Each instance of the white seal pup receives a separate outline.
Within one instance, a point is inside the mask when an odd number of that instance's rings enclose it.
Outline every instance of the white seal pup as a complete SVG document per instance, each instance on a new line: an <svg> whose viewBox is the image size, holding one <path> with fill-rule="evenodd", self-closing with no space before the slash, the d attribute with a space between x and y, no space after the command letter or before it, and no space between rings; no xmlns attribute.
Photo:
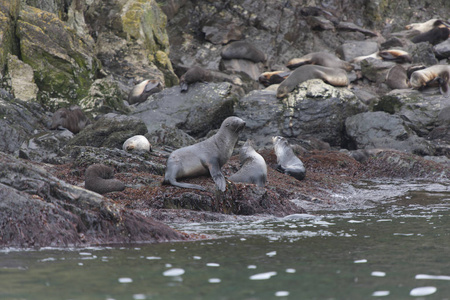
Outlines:
<svg viewBox="0 0 450 300"><path fill-rule="evenodd" d="M279 136L275 136L271 138L273 143L275 153L277 157L277 171L282 173L287 174L299 180L304 179L306 174L306 170L302 162L294 153L291 147L286 138Z"/></svg>
<svg viewBox="0 0 450 300"><path fill-rule="evenodd" d="M150 143L146 137L142 135L135 135L135 136L128 138L123 144L123 150L126 151L136 151L134 150L141 151L151 151L151 145Z"/></svg>
<svg viewBox="0 0 450 300"><path fill-rule="evenodd" d="M241 148L239 156L241 165L241 168L234 174L228 178L230 180L234 182L250 183L255 184L261 187L264 187L267 180L267 166L265 161L263 157L258 153L254 150L252 141L248 139Z"/></svg>
<svg viewBox="0 0 450 300"><path fill-rule="evenodd" d="M220 168L228 161L231 156L240 132L245 128L245 121L237 117L228 117L223 121L219 130L215 135L201 142L173 151L168 158L163 184L169 184L180 187L187 188L191 188L201 190L206 190L202 186L186 183L177 182L178 178L195 177L210 174L219 190L226 191L226 180Z"/></svg>

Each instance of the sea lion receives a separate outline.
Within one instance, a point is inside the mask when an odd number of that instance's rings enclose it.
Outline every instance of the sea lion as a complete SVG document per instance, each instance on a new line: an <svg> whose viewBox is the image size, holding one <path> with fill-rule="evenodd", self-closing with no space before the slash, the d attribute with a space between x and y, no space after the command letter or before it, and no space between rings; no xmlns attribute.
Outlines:
<svg viewBox="0 0 450 300"><path fill-rule="evenodd" d="M163 86L160 81L156 80L145 80L137 84L136 84L130 92L128 98L128 102L131 106L131 104L140 103L144 102L149 96L162 90Z"/></svg>
<svg viewBox="0 0 450 300"><path fill-rule="evenodd" d="M423 69L415 71L411 74L410 81L411 87L415 89L421 89L425 87L439 86L441 92L444 96L449 97L450 95L449 89L450 69L450 65L435 65L430 67Z"/></svg>
<svg viewBox="0 0 450 300"><path fill-rule="evenodd" d="M258 49L253 45L245 41L236 41L232 42L223 48L221 52L221 57L224 59L246 59L257 63L266 61L267 57L263 52Z"/></svg>
<svg viewBox="0 0 450 300"><path fill-rule="evenodd" d="M353 63L360 62L365 59L369 58L373 58L381 60L386 60L401 63L411 62L412 61L411 57L409 53L403 50L397 49L387 49L389 50L384 50L375 52L369 55L356 57L352 60Z"/></svg>
<svg viewBox="0 0 450 300"><path fill-rule="evenodd" d="M248 139L241 148L239 156L241 165L241 168L234 174L228 178L230 180L234 182L238 182L249 183L255 184L263 188L267 179L267 166L265 161L263 157L258 153L254 150L252 141Z"/></svg>
<svg viewBox="0 0 450 300"><path fill-rule="evenodd" d="M302 162L294 153L291 147L286 138L279 136L275 136L271 138L273 143L275 153L277 157L277 166L276 170L282 173L287 174L299 180L304 179L306 174L306 170Z"/></svg>
<svg viewBox="0 0 450 300"><path fill-rule="evenodd" d="M206 82L211 80L211 75L209 71L198 66L194 66L189 69L186 73L181 76L180 81L180 88L181 92L185 92L188 91L189 85L196 82Z"/></svg>
<svg viewBox="0 0 450 300"><path fill-rule="evenodd" d="M347 86L349 82L346 71L338 68L332 68L315 65L303 65L298 68L291 73L279 86L277 90L277 97L281 98L285 96L301 83L310 79L321 79L325 82L330 84L334 86Z"/></svg>
<svg viewBox="0 0 450 300"><path fill-rule="evenodd" d="M273 84L278 84L285 80L292 72L290 71L274 71L270 72L265 72L260 75L258 79L258 81L266 87L267 87Z"/></svg>
<svg viewBox="0 0 450 300"><path fill-rule="evenodd" d="M85 188L92 191L102 194L117 191L123 191L125 188L125 186L120 180L114 179L114 170L110 167L103 164L95 164L90 166L86 169L85 176Z"/></svg>
<svg viewBox="0 0 450 300"><path fill-rule="evenodd" d="M348 62L342 60L333 54L325 52L313 52L315 53L310 53L300 58L296 58L292 59L287 63L287 67L292 70L297 68L300 66L307 64L318 65L333 68L339 68L344 70L349 71L353 70L353 66Z"/></svg>
<svg viewBox="0 0 450 300"><path fill-rule="evenodd" d="M390 69L387 74L386 79L386 84L392 89L406 89L410 87L406 69L404 68L400 65L396 65Z"/></svg>
<svg viewBox="0 0 450 300"><path fill-rule="evenodd" d="M190 146L178 149L172 152L167 160L165 176L163 183L185 188L191 188L201 190L206 190L202 186L186 183L177 182L178 178L193 177L210 174L219 190L225 191L226 187L225 177L221 171L221 167L228 161L232 154L235 145L238 139L238 134L245 128L245 121L237 117L228 117L223 121L219 130L215 135L203 141Z"/></svg>
<svg viewBox="0 0 450 300"><path fill-rule="evenodd" d="M61 127L67 129L73 133L76 134L92 122L86 117L84 113L79 106L73 104L69 109L65 108L60 108L53 114L52 119L50 126L51 131Z"/></svg>
<svg viewBox="0 0 450 300"><path fill-rule="evenodd" d="M428 42L433 45L435 45L439 43L448 39L450 34L450 29L447 27L442 25L420 34L412 38L411 40L413 43Z"/></svg>
<svg viewBox="0 0 450 300"><path fill-rule="evenodd" d="M409 30L414 30L418 32L419 33L423 33L431 30L441 25L447 25L449 24L443 21L444 20L436 19L431 19L427 21L422 23L412 23L405 26L406 29Z"/></svg>
<svg viewBox="0 0 450 300"><path fill-rule="evenodd" d="M134 136L129 138L124 142L123 146L123 150L126 151L133 151L137 150L140 151L147 151L151 152L151 145L147 138L145 136L141 135L136 135Z"/></svg>

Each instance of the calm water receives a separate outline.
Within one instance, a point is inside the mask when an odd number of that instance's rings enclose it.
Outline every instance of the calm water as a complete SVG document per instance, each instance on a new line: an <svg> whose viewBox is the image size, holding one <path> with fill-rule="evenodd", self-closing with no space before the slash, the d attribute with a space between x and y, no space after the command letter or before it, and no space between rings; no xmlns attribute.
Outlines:
<svg viewBox="0 0 450 300"><path fill-rule="evenodd" d="M312 215L295 215L280 219L241 222L175 225L179 229L189 232L198 232L214 235L217 239L193 242L152 245L135 245L131 247L105 247L78 249L47 249L32 251L8 249L0 251L0 299L231 299L450 299L450 185L414 185L400 195L388 197L374 208L357 211L316 212Z"/></svg>

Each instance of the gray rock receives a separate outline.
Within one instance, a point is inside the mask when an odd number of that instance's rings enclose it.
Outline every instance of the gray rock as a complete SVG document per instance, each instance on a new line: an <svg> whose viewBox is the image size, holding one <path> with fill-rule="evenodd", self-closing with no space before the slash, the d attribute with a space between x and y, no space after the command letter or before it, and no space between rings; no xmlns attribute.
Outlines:
<svg viewBox="0 0 450 300"><path fill-rule="evenodd" d="M380 84L385 82L387 73L392 67L396 65L394 62L384 61L380 59L371 58L367 58L360 62L361 67L361 71L364 77L375 83Z"/></svg>
<svg viewBox="0 0 450 300"><path fill-rule="evenodd" d="M433 49L436 55L437 56L441 59L450 57L450 41L448 38L447 40L438 44L433 47Z"/></svg>
<svg viewBox="0 0 450 300"><path fill-rule="evenodd" d="M378 51L378 46L377 42L371 41L350 41L346 42L339 47L336 50L343 60L350 61L355 58L361 56L369 55Z"/></svg>

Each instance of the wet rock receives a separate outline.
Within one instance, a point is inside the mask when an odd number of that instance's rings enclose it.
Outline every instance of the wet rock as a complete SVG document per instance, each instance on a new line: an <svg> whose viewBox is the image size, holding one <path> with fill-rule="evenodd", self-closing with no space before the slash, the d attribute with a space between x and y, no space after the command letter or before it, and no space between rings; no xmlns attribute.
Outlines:
<svg viewBox="0 0 450 300"><path fill-rule="evenodd" d="M343 60L350 61L356 57L369 55L378 51L378 44L373 41L350 41L343 44L336 50Z"/></svg>

